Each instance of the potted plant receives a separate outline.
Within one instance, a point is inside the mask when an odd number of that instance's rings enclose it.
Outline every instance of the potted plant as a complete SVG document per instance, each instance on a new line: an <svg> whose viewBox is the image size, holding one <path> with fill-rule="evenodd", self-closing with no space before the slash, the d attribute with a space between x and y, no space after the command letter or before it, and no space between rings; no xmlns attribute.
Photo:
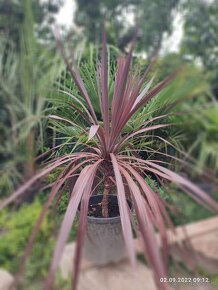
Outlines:
<svg viewBox="0 0 218 290"><path fill-rule="evenodd" d="M137 148L138 137L145 138L158 129L172 126L167 122L162 122L168 115L162 115L148 120L131 132L123 133L124 128L130 119L134 117L135 113L154 97L174 79L174 73L151 88L154 77L147 81L148 75L152 66L152 61L142 76L138 70L133 71L131 63L135 41L132 42L130 50L127 56L120 56L117 61L117 69L111 97L108 88L108 72L106 38L105 32L103 38L101 63L97 63L96 71L98 83L98 90L102 121L99 121L94 110L89 96L79 72L75 65L70 64L63 48L62 43L58 37L58 42L66 65L78 88L80 98L67 93L79 106L72 106L72 112L80 115L89 127L88 131L83 127L79 126L76 122L59 116L50 116L56 120L80 129L82 133L82 137L87 136L92 143L85 141L78 151L53 158L35 175L9 197L1 203L0 208L7 206L21 195L37 181L46 177L49 173L58 168L62 168L57 179L53 185L47 201L38 219L22 258L21 266L15 282L18 281L41 224L51 204L55 199L60 200L63 186L70 180L70 198L57 241L46 284L45 289L52 289L56 270L78 209L80 212L74 272L72 289L76 289L77 285L83 244L87 225L87 216L93 216L97 210L102 222L107 226L111 224L111 210L113 218L120 221L122 233L126 248L126 252L132 265L136 265L136 256L131 224L135 225L135 220L132 216L131 207L134 211L146 258L153 270L158 289L168 289L168 285L160 282L160 278L167 277L167 269L168 245L166 228L172 225L165 208L166 204L162 199L158 192L154 192L147 182L145 178L149 173L153 174L161 181L171 182L188 193L191 197L211 210L218 211L218 204L202 190L185 178L170 169L168 163L160 160L146 159L141 158L136 152ZM157 229L160 233L162 252L159 248L155 233ZM94 195L93 199L98 199L97 203L92 201L92 195L100 192L102 196ZM162 142L167 141L161 138Z"/></svg>

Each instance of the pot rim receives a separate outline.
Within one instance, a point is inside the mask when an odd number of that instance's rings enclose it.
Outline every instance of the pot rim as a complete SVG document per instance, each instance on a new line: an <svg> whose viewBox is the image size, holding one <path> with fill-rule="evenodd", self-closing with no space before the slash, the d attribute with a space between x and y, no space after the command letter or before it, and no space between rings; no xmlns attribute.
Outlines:
<svg viewBox="0 0 218 290"><path fill-rule="evenodd" d="M113 217L107 217L109 218L101 217L97 217L87 216L87 220L90 222L95 223L93 222L101 224L110 223L115 223L120 222L120 214L119 216Z"/></svg>

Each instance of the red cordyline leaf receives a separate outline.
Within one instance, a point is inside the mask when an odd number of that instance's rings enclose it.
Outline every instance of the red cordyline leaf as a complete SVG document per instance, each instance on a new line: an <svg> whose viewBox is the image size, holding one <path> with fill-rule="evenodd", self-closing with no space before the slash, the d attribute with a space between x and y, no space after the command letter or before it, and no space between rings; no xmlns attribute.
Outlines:
<svg viewBox="0 0 218 290"><path fill-rule="evenodd" d="M204 202L211 207L211 210L215 210L216 213L218 210L218 202L217 202L214 200L206 193L200 188L185 178L170 170L162 166L161 166L149 161L146 161L146 163L152 167L156 168L160 171L167 174L170 178L171 181L177 184L181 185L186 189L187 187L187 189L195 194L197 198L199 198Z"/></svg>
<svg viewBox="0 0 218 290"><path fill-rule="evenodd" d="M125 62L124 58L118 58L117 65L117 73L115 79L114 88L114 92L112 100L111 117L111 128L110 143L114 140L114 136L116 132L116 128L118 125L118 121L119 123L121 113L123 110L121 99L124 95L119 94L119 92L121 85L120 83L123 75L124 66L124 62Z"/></svg>
<svg viewBox="0 0 218 290"><path fill-rule="evenodd" d="M26 247L23 255L20 262L20 266L16 275L15 280L13 284L14 287L16 287L24 270L26 262L27 259L32 249L35 240L45 216L51 204L57 193L62 186L69 177L81 167L90 160L86 160L82 162L81 162L67 173L63 178L61 178L63 174L62 172L53 186L50 194L48 199L43 208L37 220L33 230ZM71 163L71 166L73 166L73 163Z"/></svg>
<svg viewBox="0 0 218 290"><path fill-rule="evenodd" d="M155 280L160 289L165 289L163 290L170 289L168 285L164 283L160 283L160 277L167 277L167 270L166 265L164 266L163 260L161 256L160 251L155 234L154 226L152 221L150 208L147 205L138 187L128 173L124 168L120 167L120 169L126 180L132 193L134 203L134 207L136 211L137 219L139 223L140 230L143 240L146 255L154 271Z"/></svg>
<svg viewBox="0 0 218 290"><path fill-rule="evenodd" d="M88 121L86 117L83 119L86 119L89 124L91 125L95 123L95 122L92 116L89 112L89 111L86 107L81 101L79 98L73 95L69 92L68 91L58 90L58 92L62 93L68 96L74 100L80 105L87 115L88 117ZM74 110L75 108L81 116L84 116L83 112L82 114L81 114L81 110L75 106L71 103L70 102L70 106L73 106Z"/></svg>
<svg viewBox="0 0 218 290"><path fill-rule="evenodd" d="M101 74L101 79L102 77L101 84L101 104L102 104L101 108L102 112L102 116L105 127L105 134L106 144L108 144L110 130L110 126L109 121L110 121L109 114L109 109L108 90L108 74L107 55L107 48L106 41L107 43L105 30L104 29L103 36L102 55Z"/></svg>
<svg viewBox="0 0 218 290"><path fill-rule="evenodd" d="M99 128L99 125L92 125L90 128L88 137L88 141L94 137L97 133Z"/></svg>
<svg viewBox="0 0 218 290"><path fill-rule="evenodd" d="M79 89L81 94L86 102L90 110L92 116L94 120L95 124L98 124L97 118L94 110L90 99L79 72L75 65L75 61L73 60L72 59L74 67L70 64L64 50L63 43L61 40L60 33L59 35L59 31L56 26L54 30L54 34L56 38L57 43L60 49L62 56L67 67L71 75L75 81Z"/></svg>
<svg viewBox="0 0 218 290"><path fill-rule="evenodd" d="M49 154L56 151L56 149L60 148L62 145L62 144L55 146L50 149L49 149L45 152L44 152L41 154L37 156L36 157L34 160L35 162L40 160L41 159L46 157L46 156L50 158L51 156ZM74 144L77 142L69 142L71 143L67 143L69 144L72 145L70 144Z"/></svg>
<svg viewBox="0 0 218 290"><path fill-rule="evenodd" d="M151 135L155 138L157 138L159 139L171 147L177 150L184 158L184 159L179 158L162 152L160 154L164 155L182 163L187 167L191 169L191 170L195 169L196 171L196 166L198 166L198 161L187 153L182 150L180 149L182 148L178 148L173 144L164 138L160 136L155 135ZM206 168L207 171L202 173L202 175L206 177L211 181L216 184L218 184L218 182L212 175L209 168ZM170 115L172 114L167 114Z"/></svg>
<svg viewBox="0 0 218 290"><path fill-rule="evenodd" d="M99 134L102 144L104 154L108 156L108 153L113 151L114 146L116 145L116 141L123 128L134 113L159 92L175 78L175 74L172 74L159 84L149 93L147 93L153 80L153 77L148 83L145 89L144 88L140 94L140 90L146 79L155 60L153 56L151 62L141 79L139 74L136 73L132 78L131 62L132 58L132 54L135 44L137 36L137 33L135 33L128 56L118 58L118 65L117 74L115 78L114 92L112 100L111 115L111 131L109 121L110 123L108 96L108 75L107 58L106 35L104 31L103 35L102 58L101 68L97 64L97 73L98 89L101 107L102 118L104 123L104 133ZM73 69L69 64L63 49L63 44L60 40L60 37L56 30L56 38L65 62L83 97L86 101L95 123L96 126L98 123L91 104L90 103L90 99L88 95L83 82L75 65Z"/></svg>
<svg viewBox="0 0 218 290"><path fill-rule="evenodd" d="M162 137L154 134L152 135L146 135L146 138L151 137L159 139L171 147L175 149L183 156L184 156L184 159L182 159L173 155L168 154L160 151L148 149L144 150L145 149L136 150L132 149L128 150L130 152L139 151L143 152L144 151L148 153L156 153L159 155L161 155L169 158L179 163L185 167L191 170L195 170L196 171L197 162L198 161L193 158L187 153L178 148L170 142ZM216 181L210 172L203 172L202 175L206 177L209 180L215 183L217 183L217 179ZM149 161L170 165L170 162L166 162L158 160L150 160L149 158Z"/></svg>
<svg viewBox="0 0 218 290"><path fill-rule="evenodd" d="M168 77L163 81L160 83L145 96L142 98L140 102L136 104L134 108L131 108L131 110L123 110L123 115L121 119L120 117L120 124L118 128L117 129L117 134L114 136L116 137L118 136L123 128L130 119L138 110L155 96L172 81L176 77L176 73L174 73ZM137 94L135 97L137 98Z"/></svg>
<svg viewBox="0 0 218 290"><path fill-rule="evenodd" d="M78 112L81 117L85 120L86 120L87 123L91 126L92 126L92 122L90 122L90 121L84 113L75 105L71 103L68 103L68 105L74 109L74 110Z"/></svg>
<svg viewBox="0 0 218 290"><path fill-rule="evenodd" d="M89 194L91 191L94 178L99 164L103 160L99 160L92 165L86 166L82 171L79 176L73 189L71 194L71 198L66 211L62 224L60 232L53 257L48 277L46 282L45 289L48 290L52 289L52 286L54 281L55 273L63 251L63 249L68 238L79 204L84 194ZM78 279L75 276L74 279Z"/></svg>
<svg viewBox="0 0 218 290"><path fill-rule="evenodd" d="M117 70L115 78L114 87L114 94L113 94L111 110L113 117L112 121L112 127L114 127L113 125L114 125L113 123L116 122L117 112L119 107L118 106L118 97L117 99L116 94L118 91L120 80L121 79L124 65L124 59L123 57L119 57L117 60Z"/></svg>
<svg viewBox="0 0 218 290"><path fill-rule="evenodd" d="M81 260L82 251L85 234L86 230L87 219L89 200L90 196L94 191L101 183L100 181L93 189L91 192L89 189L85 189L84 192L81 202L80 209L80 220L78 232L77 237L76 247L74 261L74 275L72 275L72 290L76 290L77 288L78 283L79 275Z"/></svg>
<svg viewBox="0 0 218 290"><path fill-rule="evenodd" d="M125 106L128 103L126 99L125 89L126 89L128 82L128 77L129 71L131 71L130 67L132 58L132 53L135 45L136 35L135 33L131 46L130 50L126 58L120 57L122 58L118 58L118 65L117 74L115 79L114 92L112 100L112 115L111 119L112 121L111 136L111 140L112 142L114 138L116 138L120 131L118 131L118 127L121 120L122 120L121 116L125 113L126 113Z"/></svg>
<svg viewBox="0 0 218 290"><path fill-rule="evenodd" d="M116 158L114 154L110 153L112 154L110 154L114 172L116 181L117 192L120 215L123 233L128 255L133 266L137 265L136 264L136 261L134 243L132 233L131 225L128 212L128 206L125 194L125 191L123 182L118 163Z"/></svg>
<svg viewBox="0 0 218 290"><path fill-rule="evenodd" d="M118 142L117 146L115 148L116 150L129 140L131 138L139 134L144 133L148 131L156 130L157 129L167 127L171 125L172 124L162 124L158 125L155 125L149 126L145 128L134 131L135 132L128 135L128 136L123 138L120 142Z"/></svg>
<svg viewBox="0 0 218 290"><path fill-rule="evenodd" d="M7 206L11 203L13 202L20 196L37 181L47 176L50 172L64 164L65 164L71 161L71 163L73 159L76 160L82 158L86 158L90 156L92 156L96 157L96 154L93 154L88 152L86 153L76 153L67 155L63 157L59 158L53 162L50 163L47 167L36 174L30 179L16 190L12 195L7 198L1 203L0 204L0 210Z"/></svg>
<svg viewBox="0 0 218 290"><path fill-rule="evenodd" d="M168 289L168 285L159 283L159 277L166 277L168 246L165 224L174 229L165 208L166 204L148 185L144 179L149 172L153 173L161 180L169 181L184 189L193 199L218 211L218 204L203 191L186 179L157 163L162 162L142 159L136 154L130 157L119 151L125 146L130 147L130 140L136 141L140 134L153 130L170 126L170 124L154 124L154 122L170 115L158 116L146 122L129 134L122 136L122 130L133 115L172 81L178 72L172 74L150 90L154 77L148 82L147 77L155 60L154 57L141 78L139 70L132 72L132 54L136 39L132 41L130 51L126 57L119 57L117 63L117 72L115 78L112 102L110 107L108 92L108 71L106 37L105 31L103 35L102 54L101 64L97 64L97 78L98 90L103 126L99 124L90 99L82 79L73 59L73 65L68 61L61 39L56 29L56 39L66 65L78 88L80 93L86 104L68 92L62 92L78 102L79 108L75 105L71 105L87 122L90 126L89 139L96 135L98 142L96 146L89 146L85 143L81 153L69 154L63 157L54 158L46 163L46 167L38 173L17 190L0 205L0 209L9 204L22 194L36 181L46 176L54 169L65 166L54 185L48 199L37 221L24 254L23 261L20 271L21 273L43 219L51 203L63 185L64 187L68 179L73 177L77 179L71 191L71 196L60 231L46 284L46 290L52 289L55 273L65 244L68 238L79 203L81 202L80 223L78 234L76 253L74 264L73 290L77 288L82 246L85 232L89 197L92 193L93 183L98 178L97 171L102 175L107 171L113 172L110 177L111 182L116 185L123 234L127 250L131 262L134 266L136 262L135 250L132 233L130 211L126 198L132 198L140 229L146 254L150 263L154 270L155 279L159 289ZM163 257L161 256L156 239L155 232L156 228L160 233L163 250ZM70 122L62 117L57 117L59 121ZM148 84L143 88L146 80ZM128 150L129 156L132 150ZM71 121L71 125L76 125ZM164 165L168 165L165 161Z"/></svg>
<svg viewBox="0 0 218 290"><path fill-rule="evenodd" d="M146 80L147 77L155 61L155 58L152 57L152 60L145 71L141 79L139 74L138 78L138 82L137 80L135 87L134 85L134 90L132 92L132 96L131 94L130 98L128 102L126 102L126 107L124 111L123 112L122 117L125 117L126 112L127 112L131 111L135 104L139 94L142 86ZM140 99L145 95L140 94L141 95Z"/></svg>
<svg viewBox="0 0 218 290"><path fill-rule="evenodd" d="M74 127L78 128L82 131L87 134L87 131L85 129L74 122L72 122L72 121L62 117L55 115L49 115L48 117L52 119L57 120L63 121L67 123L68 123ZM99 126L97 125L92 125L95 126Z"/></svg>
<svg viewBox="0 0 218 290"><path fill-rule="evenodd" d="M90 189L91 188L92 190L92 186L95 175L95 172L92 178L93 178L90 183L90 188L85 188L83 196L81 201L80 212L80 220L78 232L76 247L74 261L74 275L72 275L72 290L76 290L78 282L81 259L83 245L86 229L87 219L89 200L90 196L92 192Z"/></svg>
<svg viewBox="0 0 218 290"><path fill-rule="evenodd" d="M166 229L164 221L162 217L162 212L164 212L164 215L168 222L169 218L167 213L161 208L161 204L156 193L150 188L144 178L135 170L130 166L126 164L122 165L133 175L135 179L139 184L143 192L142 194L146 199L148 204L151 209L154 216L154 220L158 229L160 233L161 241L162 239L163 254L165 266L167 269L168 263L168 254L169 256L168 247L168 243ZM172 226L171 229L173 229Z"/></svg>
<svg viewBox="0 0 218 290"><path fill-rule="evenodd" d="M128 141L128 140L136 135L149 131L163 127L167 127L172 125L174 124L163 124L157 125L147 126L148 124L161 119L171 116L173 114L167 114L163 115L152 118L144 123L141 124L139 128L134 129L134 132L132 133L126 134L121 140L117 141L117 143L115 146L114 151L118 151L116 150L120 147L121 143L125 143L124 140ZM159 136L153 134L151 135L145 134L147 135L142 137L142 138L153 137L153 136L160 139ZM139 151L145 151L147 150L139 149L129 149L128 147L128 151L130 152ZM162 127L157 127L157 126L161 126ZM140 130L144 130L145 131L140 131ZM145 127L146 126L148 127Z"/></svg>
<svg viewBox="0 0 218 290"><path fill-rule="evenodd" d="M144 168L148 171L152 172L165 179L170 181L175 184L183 187L185 191L189 194L196 200L206 207L207 206L209 206L210 210L215 210L216 213L218 210L218 202L217 202L213 199L205 192L203 190L187 179L168 169L162 166L150 161L141 159L135 157L131 157L119 156L119 158L124 159L131 160L137 162L143 167L143 164L145 164Z"/></svg>
<svg viewBox="0 0 218 290"><path fill-rule="evenodd" d="M122 110L124 103L125 98L125 94L124 94L127 82L128 76L129 71L132 58L132 54L134 47L135 43L133 41L131 47L131 48L126 58L125 59L122 57L118 59L118 68L115 83L115 88L113 97L112 102L113 106L112 107L112 115L115 115L115 117L112 121L112 125L113 125L113 121L117 123L116 120L119 119L121 114L123 113Z"/></svg>
<svg viewBox="0 0 218 290"><path fill-rule="evenodd" d="M133 110L135 107L142 99L148 91L150 88L154 80L155 76L156 75L154 75L142 91L138 96L135 101L132 107Z"/></svg>
<svg viewBox="0 0 218 290"><path fill-rule="evenodd" d="M35 175L29 180L16 190L14 193L1 203L0 204L0 210L2 209L11 203L15 200L27 190L32 185L38 180L43 177L47 176L52 170L60 166L61 165L66 163L70 161L71 160L70 158L65 160L66 159L59 161L61 162L57 162L49 167L43 170ZM64 158L59 158L62 159Z"/></svg>
<svg viewBox="0 0 218 290"><path fill-rule="evenodd" d="M162 81L158 84L146 95L142 98L140 102L138 102L134 108L131 111L128 117L129 118L136 112L145 104L149 101L155 96L169 84L174 80L178 73L178 70L177 72L173 72L172 74L168 76Z"/></svg>
<svg viewBox="0 0 218 290"><path fill-rule="evenodd" d="M168 77L163 81L156 86L152 91L145 96L145 97L141 95L140 98L141 102L140 100L137 104L136 101L139 96L138 97L139 90L141 86L138 88L136 92L134 91L130 102L125 102L123 106L119 103L116 104L118 112L113 112L112 110L112 129L110 145L109 149L112 150L115 145L117 141L117 137L119 136L121 131L126 124L133 115L135 113L147 102L153 98L159 92L166 86L175 78L176 74L172 74L172 75ZM113 120L115 117L114 126L113 124ZM140 81L138 82L142 85ZM116 90L116 86L115 89L113 90ZM115 98L115 96L112 97Z"/></svg>
<svg viewBox="0 0 218 290"><path fill-rule="evenodd" d="M147 161L140 159L132 157L124 157L120 156L121 160L124 158L125 159L131 159L136 161L142 165L135 165L137 166L135 167L139 166L140 169L143 168L153 173L158 177L159 176L162 178L167 180L175 184L180 188L184 190L187 193L198 203L210 211L213 210L218 211L218 203L215 201L206 193L198 187L188 180L182 177L182 179L182 181L178 182L178 177L182 176L177 175L177 177L172 178L172 177L163 173L162 172L147 166L143 167L142 163L147 163ZM172 229L172 224L166 214L163 210L163 205L162 208L162 213L166 216L164 217L168 220L168 224ZM170 171L172 174L176 174L174 172ZM162 168L164 172L165 167L162 167ZM134 167L133 163L130 165ZM186 186L185 188L184 184L185 182ZM131 171L129 166L128 169ZM148 162L151 163L151 161ZM127 166L126 163L125 166ZM192 193L194 192L195 194ZM162 203L164 202L163 200Z"/></svg>

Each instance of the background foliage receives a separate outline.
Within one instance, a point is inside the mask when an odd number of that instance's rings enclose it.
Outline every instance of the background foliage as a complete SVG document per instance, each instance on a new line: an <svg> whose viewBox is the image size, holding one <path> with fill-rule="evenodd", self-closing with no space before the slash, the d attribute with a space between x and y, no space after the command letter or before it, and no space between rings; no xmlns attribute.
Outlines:
<svg viewBox="0 0 218 290"><path fill-rule="evenodd" d="M155 98L131 120L125 130L129 131L137 127L140 123L168 110L169 104L172 111L182 113L170 119L177 124L174 130L160 130L159 133L181 149L192 154L196 159L198 169L191 177L197 182L204 182L201 174L205 168L217 178L218 170L218 106L217 102L218 92L218 19L218 1L170 0L165 1L135 0L96 0L92 1L76 0L77 6L74 19L77 26L66 32L66 47L69 43L68 53L72 55L72 47L77 49L75 54L83 80L90 95L97 115L100 111L98 102L97 81L94 73L95 67L94 59L97 51L101 52L101 47L95 45L101 38L103 19L105 22L109 40L110 94L112 94L114 77L116 68L115 57L127 49L132 37L135 24L139 25L137 53L134 57L134 64L142 70L148 63L146 56L150 56L153 50L161 51L165 37L170 35L173 30L175 15L181 13L184 24L184 31L181 45L177 51L159 54L153 73L157 71L154 85L174 70L183 67L182 72L175 82ZM0 2L0 171L0 199L8 195L20 184L31 176L46 159L46 155L39 159L39 155L57 145L62 145L60 154L68 153L75 149L73 145L65 145L66 142L83 141L87 139L78 128L64 124L62 126L53 120L48 121L48 115L54 114L73 119L79 117L69 109L69 104L75 104L63 91L70 92L79 97L75 84L70 79L64 68L63 62L56 50L51 27L64 1L4 0ZM47 194L38 194L46 184L42 184L26 194L33 197L26 197L20 202L21 206L0 212L0 267L15 273L26 243ZM42 227L32 254L29 260L23 289L40 289L39 280L46 276L53 246L56 227L59 224L68 203L68 195L65 193L57 210L55 217L48 215ZM175 192L173 199L183 214L173 218L176 224L186 223L211 216L180 192ZM148 182L167 198L168 194L152 176ZM61 281L56 289L69 289ZM56 175L48 175L48 181L55 181ZM161 146L162 153L174 149ZM71 240L75 239L76 229L71 231ZM70 39L76 40L76 44L71 45ZM80 124L84 127L84 120L80 119ZM35 199L34 195L41 195Z"/></svg>

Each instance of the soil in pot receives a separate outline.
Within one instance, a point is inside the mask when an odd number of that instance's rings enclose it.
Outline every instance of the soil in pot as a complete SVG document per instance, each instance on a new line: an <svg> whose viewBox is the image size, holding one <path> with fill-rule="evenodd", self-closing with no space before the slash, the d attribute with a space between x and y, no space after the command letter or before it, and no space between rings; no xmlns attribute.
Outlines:
<svg viewBox="0 0 218 290"><path fill-rule="evenodd" d="M88 216L93 217L99 218L103 218L102 213L102 196L100 195L96 195L98 196L93 196L93 197L89 204L88 215ZM119 216L119 208L116 196L109 196L108 201L108 217L115 217Z"/></svg>

